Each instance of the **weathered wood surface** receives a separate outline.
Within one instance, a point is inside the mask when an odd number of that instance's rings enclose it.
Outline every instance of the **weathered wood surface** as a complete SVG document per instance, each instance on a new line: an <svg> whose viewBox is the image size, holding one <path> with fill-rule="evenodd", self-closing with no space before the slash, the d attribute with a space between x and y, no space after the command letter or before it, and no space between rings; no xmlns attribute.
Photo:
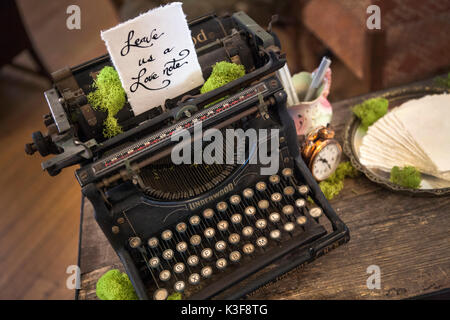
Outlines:
<svg viewBox="0 0 450 320"><path fill-rule="evenodd" d="M413 197L392 192L361 176L354 179L347 179L343 190L339 196L331 201L332 206L350 229L351 238L350 242L326 254L300 270L294 270L282 279L258 291L252 298L258 299L399 299L412 297L450 288L450 196L442 197ZM95 299L95 281L107 270L121 265L93 218L92 205L85 203L80 255L82 275L82 287L78 298ZM333 125L337 130L339 139L342 143L342 131L350 115L349 107L368 98L364 96L333 104L334 110ZM366 269L372 265L380 266L381 273L381 289L368 290L366 282L369 276Z"/></svg>

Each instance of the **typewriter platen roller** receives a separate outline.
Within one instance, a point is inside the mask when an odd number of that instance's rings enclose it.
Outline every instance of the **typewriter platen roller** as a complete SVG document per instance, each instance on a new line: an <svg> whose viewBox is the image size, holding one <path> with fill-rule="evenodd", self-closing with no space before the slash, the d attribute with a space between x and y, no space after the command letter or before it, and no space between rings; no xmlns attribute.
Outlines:
<svg viewBox="0 0 450 320"><path fill-rule="evenodd" d="M165 104L135 117L128 105L117 115L124 132L110 139L104 139L101 133L104 114L91 108L86 98L96 73L103 67L111 64L108 56L101 57L77 67L54 73L55 87L45 93L51 113L43 119L49 134L33 133L33 142L26 146L27 153L38 151L43 156L56 155L43 163L43 169L54 175L67 166L80 164L76 176L84 194L93 204L97 222L120 258L140 299L165 299L174 292L181 292L184 299L240 298L297 266L307 263L350 239L348 230L329 205L300 156L294 125L286 109L286 94L275 72L284 66L285 60L275 35L259 26L242 11L226 17L207 16L189 23L204 77L209 77L213 63L224 60L245 65L245 76L211 92L199 95L199 87L178 97L168 97ZM244 139L246 161L239 163L187 164L173 165L170 155L175 143L169 138L181 128L192 132L199 122L204 130L214 127L224 132L228 129L279 129L275 144L271 135L255 143ZM252 160L257 156L257 147L266 142L271 153L277 155L280 170L271 176L261 175L262 164Z"/></svg>

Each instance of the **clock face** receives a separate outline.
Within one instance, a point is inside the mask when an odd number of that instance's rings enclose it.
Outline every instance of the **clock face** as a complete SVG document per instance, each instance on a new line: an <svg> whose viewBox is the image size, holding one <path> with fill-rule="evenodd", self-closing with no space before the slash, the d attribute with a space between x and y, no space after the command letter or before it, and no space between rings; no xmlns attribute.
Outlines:
<svg viewBox="0 0 450 320"><path fill-rule="evenodd" d="M329 141L314 157L311 164L310 168L313 175L316 180L321 181L327 179L336 169L340 161L342 151L338 143L334 141Z"/></svg>

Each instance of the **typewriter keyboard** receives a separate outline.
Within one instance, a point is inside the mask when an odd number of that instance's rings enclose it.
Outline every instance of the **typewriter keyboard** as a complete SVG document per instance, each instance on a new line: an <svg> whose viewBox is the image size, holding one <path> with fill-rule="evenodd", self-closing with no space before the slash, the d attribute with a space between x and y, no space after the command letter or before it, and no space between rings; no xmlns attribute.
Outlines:
<svg viewBox="0 0 450 320"><path fill-rule="evenodd" d="M294 249L319 237L327 232L320 224L319 219L326 219L321 208L308 202L309 187L298 183L291 168L285 168L278 174L257 182L254 186L246 188L211 206L193 214L185 221L181 221L172 228L164 230L159 234L145 240L135 237L129 238L129 245L135 258L140 261L140 270L150 291L150 296L157 300L165 300L172 294L177 292L182 294L183 298L207 298L248 276Z"/></svg>

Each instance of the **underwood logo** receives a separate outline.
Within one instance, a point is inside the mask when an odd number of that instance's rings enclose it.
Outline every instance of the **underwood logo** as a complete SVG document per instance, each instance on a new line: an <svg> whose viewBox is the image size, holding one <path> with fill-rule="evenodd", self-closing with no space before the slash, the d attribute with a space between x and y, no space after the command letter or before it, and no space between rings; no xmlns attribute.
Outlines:
<svg viewBox="0 0 450 320"><path fill-rule="evenodd" d="M201 29L199 33L195 36L192 36L192 41L193 39L194 46L198 43L202 43L208 40L208 38L205 33L203 29Z"/></svg>
<svg viewBox="0 0 450 320"><path fill-rule="evenodd" d="M228 193L233 190L233 183L229 183L228 185L214 194L204 199L190 203L189 202L189 207L192 211L193 210L206 204L209 202L214 200Z"/></svg>

